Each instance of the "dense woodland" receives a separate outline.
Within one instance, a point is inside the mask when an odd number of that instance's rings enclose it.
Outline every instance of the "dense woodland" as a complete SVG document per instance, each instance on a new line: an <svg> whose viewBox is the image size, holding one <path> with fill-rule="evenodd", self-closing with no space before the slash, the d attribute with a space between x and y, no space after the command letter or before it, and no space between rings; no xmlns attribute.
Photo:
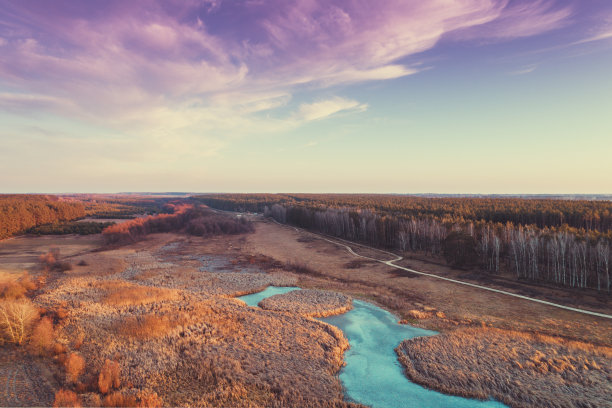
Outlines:
<svg viewBox="0 0 612 408"><path fill-rule="evenodd" d="M114 222L76 222L68 222L48 224L34 227L26 231L28 234L39 235L65 235L69 234L86 235L98 234L108 227L115 224Z"/></svg>
<svg viewBox="0 0 612 408"><path fill-rule="evenodd" d="M130 219L142 214L156 214L164 211L163 209L164 205L171 201L171 198L139 197L110 196L100 195L76 195L75 198L81 201L85 206L86 214L88 217L102 219L106 218L113 219Z"/></svg>
<svg viewBox="0 0 612 408"><path fill-rule="evenodd" d="M449 263L464 267L478 267L492 274L511 273L518 279L547 282L570 287L595 289L610 293L610 265L612 234L612 201L580 201L541 199L497 198L434 198L388 195L358 195L262 194L258 195L228 194L198 196L198 200L212 207L226 210L262 212L280 222L381 248L421 252L434 257L445 257Z"/></svg>
<svg viewBox="0 0 612 408"><path fill-rule="evenodd" d="M40 195L0 195L0 239L4 239L37 226L72 220L84 217L86 213L84 205L80 202L72 201L60 201L60 199L54 196Z"/></svg>
<svg viewBox="0 0 612 408"><path fill-rule="evenodd" d="M138 218L106 227L102 233L107 244L125 244L138 241L152 233L184 231L189 234L199 236L207 236L223 234L233 234L253 231L253 226L243 218L236 218L225 215L221 215L199 205L178 203L176 204L167 204L166 213Z"/></svg>

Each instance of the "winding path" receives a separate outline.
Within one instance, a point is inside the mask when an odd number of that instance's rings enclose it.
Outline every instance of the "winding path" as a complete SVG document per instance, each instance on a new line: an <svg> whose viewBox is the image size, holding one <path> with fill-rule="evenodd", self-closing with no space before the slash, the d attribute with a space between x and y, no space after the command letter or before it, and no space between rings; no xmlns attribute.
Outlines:
<svg viewBox="0 0 612 408"><path fill-rule="evenodd" d="M297 231L312 235L318 238L339 246L343 247L350 253L355 256L384 264L391 267L416 274L476 288L517 298L579 313L610 319L612 319L612 315L572 307L551 302L514 293L467 282L455 279L444 277L429 273L417 271L412 269L400 266L393 263L403 259L403 257L393 253L364 245L355 243L338 238L330 239L326 236L321 234L315 233L299 228L280 223L271 218L272 221L281 226L292 228ZM358 246L373 250L393 256L395 259L387 260L382 260L358 254L347 244Z"/></svg>

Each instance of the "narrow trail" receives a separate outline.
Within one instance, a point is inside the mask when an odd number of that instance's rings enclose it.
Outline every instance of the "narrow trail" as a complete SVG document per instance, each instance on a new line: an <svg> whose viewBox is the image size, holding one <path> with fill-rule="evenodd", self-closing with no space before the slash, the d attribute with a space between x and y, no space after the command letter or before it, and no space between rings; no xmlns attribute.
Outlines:
<svg viewBox="0 0 612 408"><path fill-rule="evenodd" d="M501 294L525 300L550 306L575 312L609 319L612 319L612 315L572 307L543 300L522 295L498 289L488 287L455 279L444 277L430 273L422 272L394 264L403 259L403 257L393 253L375 248L366 245L353 243L339 238L329 239L327 236L284 224L272 219L273 222L281 226L292 228L296 231L312 235L318 238L338 246L344 247L349 253L355 256L384 264L391 267L419 275L425 276L450 282L492 292ZM358 254L348 244L358 246L393 256L395 259L387 260L382 260Z"/></svg>

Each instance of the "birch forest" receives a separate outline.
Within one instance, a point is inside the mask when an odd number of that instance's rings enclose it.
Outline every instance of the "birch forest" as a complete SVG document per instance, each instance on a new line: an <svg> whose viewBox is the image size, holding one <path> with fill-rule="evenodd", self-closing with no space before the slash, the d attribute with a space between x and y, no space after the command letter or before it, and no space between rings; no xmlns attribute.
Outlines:
<svg viewBox="0 0 612 408"><path fill-rule="evenodd" d="M448 240L459 232L472 238L461 241L464 252L470 254L469 266L487 273L511 275L520 280L554 283L561 286L576 288L589 288L610 294L610 261L612 245L612 203L608 201L592 201L508 198L435 198L389 195L346 195L270 194L252 195L228 194L199 196L198 200L212 207L227 210L261 212L281 223L372 246L402 252L418 252L435 258L444 258Z"/></svg>

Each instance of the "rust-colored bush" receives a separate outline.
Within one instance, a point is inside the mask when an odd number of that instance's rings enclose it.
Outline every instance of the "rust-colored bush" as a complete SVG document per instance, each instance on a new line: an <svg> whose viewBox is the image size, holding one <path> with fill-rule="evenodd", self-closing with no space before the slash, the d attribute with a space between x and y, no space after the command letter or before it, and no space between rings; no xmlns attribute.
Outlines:
<svg viewBox="0 0 612 408"><path fill-rule="evenodd" d="M55 316L60 320L61 320L65 319L68 315L68 311L65 307L59 306L61 307L56 308L54 312L55 312Z"/></svg>
<svg viewBox="0 0 612 408"><path fill-rule="evenodd" d="M102 394L106 394L114 388L119 388L121 383L120 378L120 367L118 362L112 361L107 359L104 364L99 374L98 381L98 389Z"/></svg>
<svg viewBox="0 0 612 408"><path fill-rule="evenodd" d="M79 350L83 344L85 337L84 333L80 332L76 337L73 344L73 348L76 350Z"/></svg>
<svg viewBox="0 0 612 408"><path fill-rule="evenodd" d="M15 281L16 282L7 282L0 285L0 297L6 299L19 299L25 296L27 291L20 283Z"/></svg>
<svg viewBox="0 0 612 408"><path fill-rule="evenodd" d="M76 353L70 353L67 358L64 364L65 365L67 381L70 382L76 383L80 375L85 367L85 362L83 358L80 354Z"/></svg>
<svg viewBox="0 0 612 408"><path fill-rule="evenodd" d="M38 317L38 310L28 299L20 299L16 300L4 300L0 301L0 342L4 341L20 345L26 341L30 333L34 323Z"/></svg>
<svg viewBox="0 0 612 408"><path fill-rule="evenodd" d="M42 264L45 271L51 271L51 270L63 272L68 270L72 270L72 265L68 262L58 260L60 256L59 249L55 248L46 253L40 256L39 259Z"/></svg>
<svg viewBox="0 0 612 408"><path fill-rule="evenodd" d="M54 346L55 334L53 323L49 317L45 316L35 325L29 341L31 350L36 354L41 355L46 355L50 354Z"/></svg>
<svg viewBox="0 0 612 408"><path fill-rule="evenodd" d="M103 407L137 407L137 400L135 396L126 394L119 391L116 391L106 396L103 401Z"/></svg>
<svg viewBox="0 0 612 408"><path fill-rule="evenodd" d="M140 407L155 408L159 408L163 406L163 400L155 392L143 390L138 392L137 397L138 401L136 406Z"/></svg>
<svg viewBox="0 0 612 408"><path fill-rule="evenodd" d="M27 291L29 291L37 289L37 285L35 281L33 281L29 274L26 271L19 280L20 285Z"/></svg>
<svg viewBox="0 0 612 408"><path fill-rule="evenodd" d="M59 343L54 343L52 349L53 354L57 356L61 355L66 353L67 349L66 348L63 344Z"/></svg>
<svg viewBox="0 0 612 408"><path fill-rule="evenodd" d="M55 393L55 397L53 407L82 407L81 402L77 394L70 390L61 389Z"/></svg>

